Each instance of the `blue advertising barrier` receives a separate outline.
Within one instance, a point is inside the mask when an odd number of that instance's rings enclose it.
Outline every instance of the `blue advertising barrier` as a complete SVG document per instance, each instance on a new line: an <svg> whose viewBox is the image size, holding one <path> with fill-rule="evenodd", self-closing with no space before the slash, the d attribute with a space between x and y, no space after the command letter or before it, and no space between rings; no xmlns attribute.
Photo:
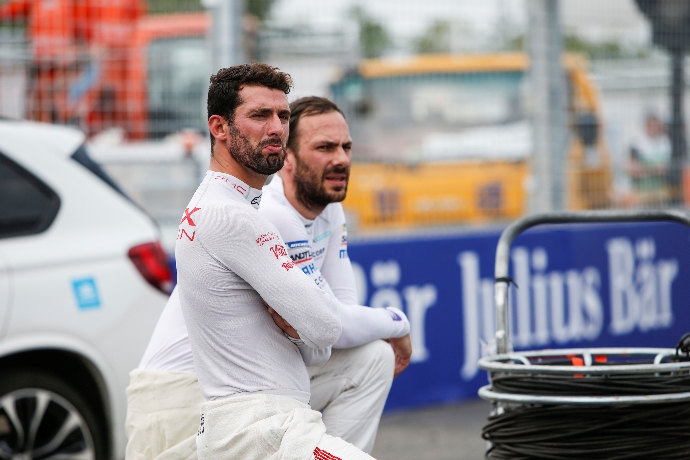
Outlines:
<svg viewBox="0 0 690 460"><path fill-rule="evenodd" d="M518 287L511 288L512 342L516 350L581 347L674 347L683 333L690 331L690 229L676 223L640 223L632 224L546 226L533 229L518 237L512 245L510 263L511 275ZM493 280L495 249L501 231L488 231L461 235L349 243L349 252L358 281L360 303L374 307L393 305L404 311L410 320L413 355L409 368L395 380L386 406L387 410L475 398L479 387L487 383L486 373L477 367L477 361L494 334Z"/></svg>
<svg viewBox="0 0 690 460"><path fill-rule="evenodd" d="M682 334L690 331L690 228L674 223L641 223L637 224L587 224L537 227L519 236L511 247L510 269L517 286L511 288L512 345L518 350L580 347L675 347ZM476 397L478 389L487 382L486 373L477 367L477 362L494 333L493 279L496 247L501 230L432 237L421 236L381 241L351 241L348 250L357 279L360 304L373 307L396 306L405 312L410 320L413 352L410 366L394 382L385 410L457 401Z"/></svg>

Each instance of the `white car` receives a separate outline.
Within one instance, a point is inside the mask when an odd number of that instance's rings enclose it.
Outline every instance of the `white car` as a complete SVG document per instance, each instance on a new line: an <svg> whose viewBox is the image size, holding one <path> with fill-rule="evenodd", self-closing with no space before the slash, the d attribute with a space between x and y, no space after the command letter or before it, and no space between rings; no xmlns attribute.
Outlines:
<svg viewBox="0 0 690 460"><path fill-rule="evenodd" d="M160 245L157 227L147 215L131 202L89 157L84 146L85 136L75 129L22 121L0 120L0 459L67 459L94 460L123 458L126 439L124 431L128 372L137 366L164 305L171 285L171 274L166 256Z"/></svg>

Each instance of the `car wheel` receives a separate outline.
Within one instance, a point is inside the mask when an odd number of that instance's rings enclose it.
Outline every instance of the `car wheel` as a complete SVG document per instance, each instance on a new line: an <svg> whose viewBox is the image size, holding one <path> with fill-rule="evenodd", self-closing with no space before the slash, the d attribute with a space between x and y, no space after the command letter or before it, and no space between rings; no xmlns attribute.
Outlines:
<svg viewBox="0 0 690 460"><path fill-rule="evenodd" d="M24 370L0 374L0 459L27 460L56 459L85 460L101 460L105 458L103 454L103 439L93 413L85 402L70 385L54 375L34 370Z"/></svg>

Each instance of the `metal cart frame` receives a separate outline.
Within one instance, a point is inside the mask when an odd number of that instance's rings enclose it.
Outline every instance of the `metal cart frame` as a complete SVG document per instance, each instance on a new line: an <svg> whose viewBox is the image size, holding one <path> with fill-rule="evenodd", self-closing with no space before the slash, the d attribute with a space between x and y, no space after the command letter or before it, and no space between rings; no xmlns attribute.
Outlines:
<svg viewBox="0 0 690 460"><path fill-rule="evenodd" d="M497 355L480 359L479 367L490 372L511 372L527 374L570 374L595 375L628 374L651 374L690 371L690 362L661 362L676 353L674 349L634 348L573 349L520 352L513 352L510 336L509 309L508 300L509 286L512 281L509 277L509 263L510 247L515 238L525 230L542 224L670 221L680 223L690 227L690 215L680 210L646 210L640 211L606 210L601 211L545 213L526 217L514 222L503 231L498 243L496 253L494 294L495 298L496 330L495 335ZM690 400L690 392L655 395L627 396L548 396L502 393L493 391L490 384L479 389L479 396L499 404L590 404L594 405L621 404L638 404ZM648 364L610 365L591 366L593 354L646 356L650 360ZM580 355L585 365L576 367L552 365L546 366L532 364L529 358L536 358L555 355Z"/></svg>

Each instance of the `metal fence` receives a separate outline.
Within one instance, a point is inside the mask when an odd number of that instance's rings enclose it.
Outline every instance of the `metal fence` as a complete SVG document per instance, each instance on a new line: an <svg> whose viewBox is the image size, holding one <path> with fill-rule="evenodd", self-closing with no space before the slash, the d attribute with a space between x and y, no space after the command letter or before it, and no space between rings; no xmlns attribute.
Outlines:
<svg viewBox="0 0 690 460"><path fill-rule="evenodd" d="M222 62L266 61L292 74L295 84L290 99L308 95L330 96L345 111L354 141L354 161L346 206L352 231L363 233L396 230L428 231L432 227L503 223L534 211L642 207L684 206L688 190L684 175L687 152L683 117L685 46L690 43L690 2L671 0L513 0L360 1L356 0L63 0L0 0L0 116L74 125L88 133L91 152L163 226L173 226L208 159L205 100L208 78Z"/></svg>

